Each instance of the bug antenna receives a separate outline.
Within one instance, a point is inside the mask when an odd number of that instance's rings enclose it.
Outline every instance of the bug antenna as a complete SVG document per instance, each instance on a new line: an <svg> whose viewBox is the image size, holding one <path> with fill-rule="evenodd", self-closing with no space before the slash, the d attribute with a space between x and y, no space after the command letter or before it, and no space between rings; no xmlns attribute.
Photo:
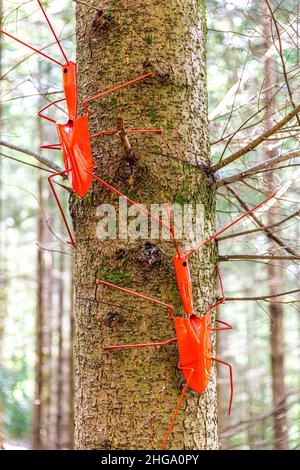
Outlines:
<svg viewBox="0 0 300 470"><path fill-rule="evenodd" d="M64 58L67 64L69 61L63 49L59 39L58 38L51 23L43 6L41 1L39 0L37 0L39 5L46 20L53 35L59 47Z"/></svg>
<svg viewBox="0 0 300 470"><path fill-rule="evenodd" d="M236 224L250 214L259 208L270 200L276 196L277 192L274 192L264 200L254 207L243 214L235 220L228 225L206 240L200 245L194 249L186 253L187 258L188 257L200 249L200 248L209 243L215 239L220 235Z"/></svg>
<svg viewBox="0 0 300 470"><path fill-rule="evenodd" d="M168 218L170 227L169 227L171 234L175 247L176 250L178 255L180 255L180 252L177 240L175 236L175 233L171 218L168 205L166 203L165 205L166 211Z"/></svg>
<svg viewBox="0 0 300 470"><path fill-rule="evenodd" d="M48 55L44 53L40 50L35 48L27 43L19 39L3 30L0 30L0 33L4 34L9 37L13 39L19 43L25 46L30 49L46 58L51 61L59 65L59 66L63 66L63 64L59 62L55 59Z"/></svg>
<svg viewBox="0 0 300 470"><path fill-rule="evenodd" d="M170 226L168 225L162 220L158 217L148 211L142 206L138 204L128 197L119 191L119 190L103 180L92 172L91 169L96 165L93 165L93 167L89 167L85 168L85 171L89 174L95 179L113 192L119 196L123 198L136 207L142 212L146 214L154 220L163 226L164 226L170 230Z"/></svg>

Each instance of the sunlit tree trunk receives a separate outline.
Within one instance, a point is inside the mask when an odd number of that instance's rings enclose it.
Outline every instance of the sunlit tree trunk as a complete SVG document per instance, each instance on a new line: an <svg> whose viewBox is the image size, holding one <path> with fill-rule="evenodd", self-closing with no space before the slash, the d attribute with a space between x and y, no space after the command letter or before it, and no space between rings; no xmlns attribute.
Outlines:
<svg viewBox="0 0 300 470"><path fill-rule="evenodd" d="M271 365L273 404L274 408L279 407L278 411L274 412L273 423L273 445L275 450L284 450L288 449L288 441L287 412L285 406L286 389L285 384L284 351L283 308L281 303L269 301L270 325L270 343ZM272 116L275 111L276 104L274 97L274 71L276 67L273 55L269 54L265 56L264 67L264 74L265 76L264 85L265 90L264 97L266 108L265 128L269 128L274 124ZM268 283L270 296L280 292L284 283L283 271L277 262L270 262L268 265ZM272 37L271 22L268 9L265 4L264 33L264 44L265 50L269 50L272 46ZM264 147L264 155L265 159L272 158L277 155L277 151L273 144L266 143ZM274 171L267 173L266 181L270 191L273 191L277 181ZM279 210L276 206L276 216L273 210L268 211L268 225L274 224L277 220ZM270 241L270 250L277 249L277 245Z"/></svg>
<svg viewBox="0 0 300 470"><path fill-rule="evenodd" d="M203 203L205 219L203 238L213 233L215 216L215 184L200 165L209 165L205 49L205 2L196 0L171 0L167 2L155 2L148 0L107 0L102 5L103 13L98 15L85 4L77 3L77 57L79 76L79 102L95 93L109 88L153 69L154 76L121 92L110 95L92 106L91 131L116 128L116 118L121 116L127 128L163 128L163 136L149 135L130 137L136 159L129 158L117 137L104 137L93 142L93 157L97 161L97 174L150 209L150 203ZM157 341L175 336L173 325L168 322L165 310L109 289L99 288L97 300L111 303L111 307L94 301L96 277L101 278L175 305L177 315L181 310L170 256L156 249L157 241L149 239L148 250L142 240L99 240L96 235L96 207L103 202L116 204L117 198L95 182L90 198L82 201L74 198L71 205L76 240L74 277L75 283L76 327L75 443L78 449L158 449L161 445L185 381L177 369L178 353L176 344L158 348L109 352L101 350L103 345L110 344ZM201 396L189 390L168 444L171 449L218 449L215 369L207 391ZM216 251L213 245L205 249L192 259L193 293L197 314L203 314L213 300L216 274ZM166 251L173 255L174 247L168 243ZM158 255L151 259L151 247Z"/></svg>

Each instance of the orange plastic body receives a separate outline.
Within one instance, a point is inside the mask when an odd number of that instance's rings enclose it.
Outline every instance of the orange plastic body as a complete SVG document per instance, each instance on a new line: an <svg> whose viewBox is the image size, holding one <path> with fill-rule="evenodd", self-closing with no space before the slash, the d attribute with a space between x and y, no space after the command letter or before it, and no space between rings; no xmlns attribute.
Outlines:
<svg viewBox="0 0 300 470"><path fill-rule="evenodd" d="M207 386L209 381L211 368L211 316L209 311L201 318L194 315L194 310L192 294L192 283L188 260L187 256L179 251L173 259L177 283L183 305L187 318L178 317L173 318L178 342L178 348L181 368L186 380L189 380L189 386L198 393L203 393Z"/></svg>
<svg viewBox="0 0 300 470"><path fill-rule="evenodd" d="M61 145L62 155L67 175L76 194L83 198L86 195L90 188L93 177L85 169L92 169L93 163L88 124L88 116L83 116L65 124L56 124L57 131Z"/></svg>
<svg viewBox="0 0 300 470"><path fill-rule="evenodd" d="M192 295L192 282L191 277L188 260L187 256L183 253L178 253L173 259L174 266L178 288L179 290L183 305L186 315L189 317L194 314L193 300Z"/></svg>
<svg viewBox="0 0 300 470"><path fill-rule="evenodd" d="M68 111L68 115L70 120L75 120L77 116L77 75L76 64L70 60L69 63L63 65L62 69L63 71L63 84L65 97Z"/></svg>
<svg viewBox="0 0 300 470"><path fill-rule="evenodd" d="M174 322L178 344L178 349L182 371L186 380L190 377L189 385L192 389L199 393L203 393L207 386L210 378L211 366L211 316L209 311L206 315L201 318L194 316L194 315L188 318L182 318L180 317L174 318ZM192 375L190 376L190 369L194 369Z"/></svg>
<svg viewBox="0 0 300 470"><path fill-rule="evenodd" d="M68 178L74 191L78 196L83 197L87 194L91 186L93 177L86 170L92 170L93 164L88 121L88 115L77 118L77 71L75 62L70 61L63 65L63 83L66 102L68 111L69 121L65 124L56 124L59 139L61 146L62 156Z"/></svg>

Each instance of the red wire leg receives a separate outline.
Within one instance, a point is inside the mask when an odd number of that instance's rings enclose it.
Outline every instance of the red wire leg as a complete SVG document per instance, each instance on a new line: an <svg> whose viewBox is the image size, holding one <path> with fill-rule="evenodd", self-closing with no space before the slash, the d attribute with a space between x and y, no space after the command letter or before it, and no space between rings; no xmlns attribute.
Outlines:
<svg viewBox="0 0 300 470"><path fill-rule="evenodd" d="M69 62L65 53L57 36L50 21L42 4L40 0L37 0L45 18L48 24L55 39L65 59L68 64Z"/></svg>
<svg viewBox="0 0 300 470"><path fill-rule="evenodd" d="M222 298L209 307L208 311L205 313L209 313L210 312L219 305L225 302L226 299L225 296L222 279L221 273L218 265L217 268L217 273L219 281L221 292L221 294Z"/></svg>
<svg viewBox="0 0 300 470"><path fill-rule="evenodd" d="M178 367L178 368L182 370L189 370L190 372L189 376L187 380L184 388L182 392L176 408L175 410L170 424L161 447L161 450L164 450L166 444L168 440L178 413L183 400L187 390L193 373L194 373L194 369L181 367L179 362Z"/></svg>
<svg viewBox="0 0 300 470"><path fill-rule="evenodd" d="M237 219L218 232L214 235L209 238L196 248L190 251L186 254L186 256L190 256L191 255L200 249L200 248L209 243L223 233L240 221L247 216L256 210L267 202L274 197L275 197L276 193L275 191L274 193L264 200L259 204L245 213Z"/></svg>
<svg viewBox="0 0 300 470"><path fill-rule="evenodd" d="M65 171L58 172L53 174L48 177L48 181L52 191L57 204L63 220L65 226L67 230L69 236L70 242L74 247L75 243L70 229L67 220L60 202L52 181L52 178L56 176L60 176L67 173L66 169Z"/></svg>
<svg viewBox="0 0 300 470"><path fill-rule="evenodd" d="M213 304L208 310L207 313L211 312L211 311L219 305L224 303L226 300L223 284L221 273L218 265L217 268L217 272L220 286L222 298L218 301ZM226 326L227 327L213 328L212 327L211 331L222 331L232 329L234 328L229 324L223 321L217 320L216 318L216 322L220 323Z"/></svg>
<svg viewBox="0 0 300 470"><path fill-rule="evenodd" d="M170 227L157 217L149 212L138 204L133 201L129 198L123 194L117 189L112 186L97 176L87 168L85 170L99 182L115 193L121 197L125 199L131 204L135 206L141 211L149 216L156 221L170 230Z"/></svg>
<svg viewBox="0 0 300 470"><path fill-rule="evenodd" d="M170 305L158 300L149 297L144 295L127 289L110 283L102 280L100 280L96 279L97 284L101 284L118 290L129 294L142 299L147 300L156 304L160 305L169 309L169 318L173 319L173 316L174 308Z"/></svg>
<svg viewBox="0 0 300 470"><path fill-rule="evenodd" d="M138 344L118 345L106 346L101 347L106 350L128 349L141 348L153 346L161 346L177 341L177 337L176 337L160 342L144 343Z"/></svg>
<svg viewBox="0 0 300 470"><path fill-rule="evenodd" d="M177 254L180 255L180 252L177 240L175 236L175 233L171 218L169 210L167 203L165 206L169 222L170 226L170 230L171 234L174 244Z"/></svg>
<svg viewBox="0 0 300 470"><path fill-rule="evenodd" d="M149 72L145 74L129 81L124 83L105 91L84 100L82 104L83 107L87 112L89 116L92 112L88 109L86 105L91 101L102 97L108 94L123 88L129 85L133 84L150 76L154 73L153 72Z"/></svg>
<svg viewBox="0 0 300 470"><path fill-rule="evenodd" d="M232 404L234 391L233 374L232 368L231 364L213 357L210 359L218 363L225 365L229 368L230 380L231 392L230 397L230 401L228 411L228 415L232 414L231 413Z"/></svg>
<svg viewBox="0 0 300 470"><path fill-rule="evenodd" d="M44 57L60 66L63 66L63 64L59 62L55 59L42 52L42 51L37 49L21 40L6 32L2 30L0 30L0 33L2 33L13 39L21 44L25 46Z"/></svg>
<svg viewBox="0 0 300 470"><path fill-rule="evenodd" d="M211 331L220 331L229 330L233 329L233 326L223 321L217 320L216 318L216 322L220 323L221 324L226 326L224 327L222 327L212 328Z"/></svg>
<svg viewBox="0 0 300 470"><path fill-rule="evenodd" d="M162 133L162 130L160 129L128 129L127 131L127 128L125 132L126 134L145 133ZM120 131L116 130L108 130L106 131L102 131L95 134L93 134L89 137L94 138L101 136L102 135L115 135L120 133Z"/></svg>
<svg viewBox="0 0 300 470"><path fill-rule="evenodd" d="M65 98L61 98L63 99L54 100L56 101L50 103L37 112L38 116L51 122L55 124L56 124L56 121L54 119L47 116L43 114L44 111L50 107L56 104L65 100Z"/></svg>
<svg viewBox="0 0 300 470"><path fill-rule="evenodd" d="M48 145L43 145L39 147L42 149L46 149L61 150L61 144L46 144Z"/></svg>

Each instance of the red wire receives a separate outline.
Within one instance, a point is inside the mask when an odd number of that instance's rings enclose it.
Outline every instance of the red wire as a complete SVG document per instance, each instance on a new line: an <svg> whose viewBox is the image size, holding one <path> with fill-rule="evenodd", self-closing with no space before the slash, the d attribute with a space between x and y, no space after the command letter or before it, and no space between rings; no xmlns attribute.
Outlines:
<svg viewBox="0 0 300 470"><path fill-rule="evenodd" d="M276 195L276 192L270 195L270 196L253 208L248 211L233 222L209 238L196 248L190 251L186 254L186 256L190 256L202 247L210 242L224 232L233 226L245 217L263 205L272 198Z"/></svg>
<svg viewBox="0 0 300 470"><path fill-rule="evenodd" d="M54 36L57 43L68 65L69 62L67 57L56 34L50 21L42 4L40 0L37 0L42 11L51 30L53 35Z"/></svg>
<svg viewBox="0 0 300 470"><path fill-rule="evenodd" d="M135 206L141 211L149 216L156 221L170 230L170 227L165 223L157 217L149 212L143 207L136 203L132 200L126 196L117 189L112 186L97 176L92 172L86 168L86 171L98 181L112 191L129 202L131 204Z"/></svg>
<svg viewBox="0 0 300 470"><path fill-rule="evenodd" d="M56 124L56 121L54 119L44 115L42 113L51 106L56 104L65 100L65 98L62 98L50 103L40 110L39 109L38 113L37 113L39 117L46 119L51 122Z"/></svg>
<svg viewBox="0 0 300 470"><path fill-rule="evenodd" d="M13 39L18 42L34 51L35 52L41 55L55 63L61 66L65 65L59 62L55 59L42 52L42 51L37 49L23 41L2 30L0 30L0 33L2 33Z"/></svg>
<svg viewBox="0 0 300 470"><path fill-rule="evenodd" d="M86 104L93 100L104 96L108 94L123 88L131 84L133 84L152 75L154 73L152 72L148 72L148 73L136 78L124 83L105 91L84 100L82 104L83 107L87 112L89 116L92 112L87 108Z"/></svg>
<svg viewBox="0 0 300 470"><path fill-rule="evenodd" d="M228 411L228 415L232 414L231 413L233 399L234 391L234 385L232 368L231 364L225 361L223 361L214 357L211 357L211 360L227 366L228 368L229 366L230 380L230 384L231 390L229 406Z"/></svg>
<svg viewBox="0 0 300 470"><path fill-rule="evenodd" d="M170 318L174 318L173 317L174 308L170 305L163 302L138 293L119 286L110 283L102 280L97 280L97 284L102 284L106 286L111 287L116 289L143 299L148 300L152 302L167 308L169 309L169 314Z"/></svg>
<svg viewBox="0 0 300 470"><path fill-rule="evenodd" d="M175 237L175 234L174 229L170 215L169 209L167 204L165 204L165 206L169 222L170 226L170 230L171 234L175 247L176 250L178 255L179 255L180 257L181 253L179 249L178 243Z"/></svg>
<svg viewBox="0 0 300 470"><path fill-rule="evenodd" d="M177 337L175 337L161 342L157 342L136 344L118 345L106 346L101 347L106 350L128 349L132 349L139 348L154 346L161 346L166 345L172 342L176 342L177 341Z"/></svg>

